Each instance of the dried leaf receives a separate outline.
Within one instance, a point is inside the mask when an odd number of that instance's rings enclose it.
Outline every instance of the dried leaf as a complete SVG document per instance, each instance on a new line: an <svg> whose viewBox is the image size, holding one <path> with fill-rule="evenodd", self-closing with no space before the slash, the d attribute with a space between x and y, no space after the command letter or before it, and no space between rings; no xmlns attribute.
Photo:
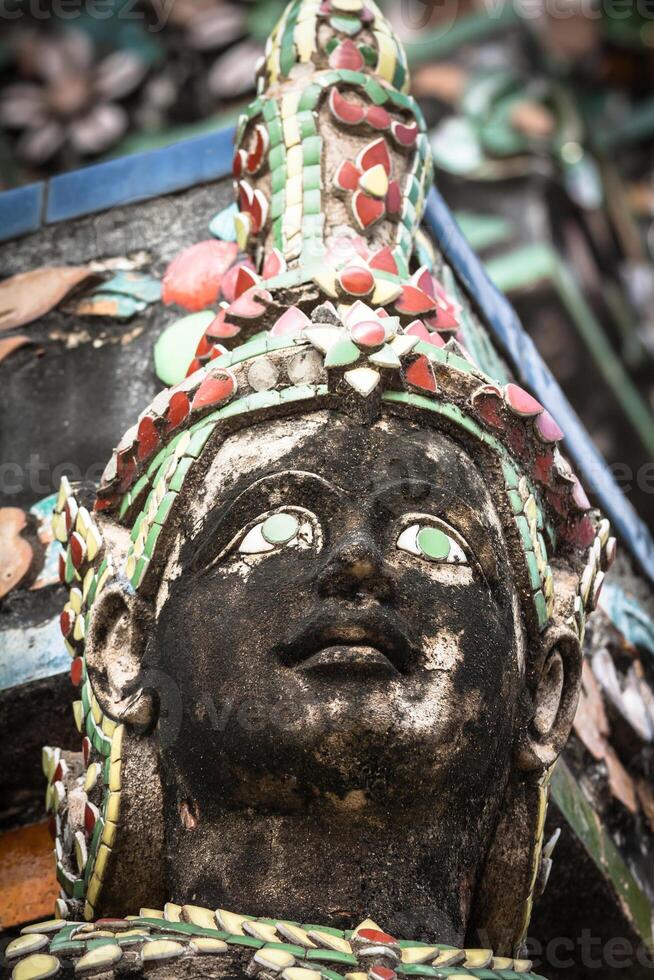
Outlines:
<svg viewBox="0 0 654 980"><path fill-rule="evenodd" d="M29 543L21 537L21 532L26 526L26 515L20 508L5 507L0 509L0 598L4 597L23 580L30 568L32 560L32 549Z"/></svg>
<svg viewBox="0 0 654 980"><path fill-rule="evenodd" d="M604 758L606 753L606 739L609 734L609 726L599 685L588 662L584 660L582 668L582 684L579 702L574 722L574 731L587 749L595 759L600 760Z"/></svg>
<svg viewBox="0 0 654 980"><path fill-rule="evenodd" d="M0 332L24 325L33 321L44 315L57 306L73 288L93 274L92 270L85 266L64 266L62 267L44 267L16 275L0 283Z"/></svg>
<svg viewBox="0 0 654 980"><path fill-rule="evenodd" d="M89 114L82 118L74 120L71 124L69 133L71 142L75 149L81 154L92 155L103 152L113 145L123 134L128 126L128 116L122 108L113 104L99 104Z"/></svg>
<svg viewBox="0 0 654 980"><path fill-rule="evenodd" d="M163 280L163 302L167 304L175 303L192 312L200 311L213 304L218 297L223 276L237 258L238 250L237 244L212 240L206 240L188 248L175 257L166 270Z"/></svg>
<svg viewBox="0 0 654 980"><path fill-rule="evenodd" d="M23 335L14 335L0 340L0 363L16 350L25 345L31 342L27 336Z"/></svg>

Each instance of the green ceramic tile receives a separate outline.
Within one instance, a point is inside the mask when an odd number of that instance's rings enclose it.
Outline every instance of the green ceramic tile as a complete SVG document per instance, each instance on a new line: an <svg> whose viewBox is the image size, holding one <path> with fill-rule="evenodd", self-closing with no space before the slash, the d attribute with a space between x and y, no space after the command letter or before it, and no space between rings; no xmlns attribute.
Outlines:
<svg viewBox="0 0 654 980"><path fill-rule="evenodd" d="M185 452L185 456L197 458L200 454L213 431L213 428L210 424L205 426L194 434Z"/></svg>
<svg viewBox="0 0 654 980"><path fill-rule="evenodd" d="M317 134L317 129L315 117L312 111L298 112L297 118L300 135L302 139L308 138Z"/></svg>
<svg viewBox="0 0 654 980"><path fill-rule="evenodd" d="M301 112L314 109L317 105L322 93L322 86L314 83L306 88L302 94L298 103L298 111Z"/></svg>
<svg viewBox="0 0 654 980"><path fill-rule="evenodd" d="M533 550L533 543L527 520L524 516L519 515L515 518L518 529L520 533L525 551Z"/></svg>
<svg viewBox="0 0 654 980"><path fill-rule="evenodd" d="M320 214L322 209L321 194L319 190L304 191L303 202L303 207L305 215L315 215Z"/></svg>
<svg viewBox="0 0 654 980"><path fill-rule="evenodd" d="M279 169L284 169L286 154L284 145L281 144L272 148L269 153L269 165L272 171Z"/></svg>
<svg viewBox="0 0 654 980"><path fill-rule="evenodd" d="M303 155L303 161L306 166L312 166L320 164L322 151L322 138L319 136L310 136L302 141Z"/></svg>
<svg viewBox="0 0 654 980"><path fill-rule="evenodd" d="M319 164L315 165L305 166L303 170L303 186L304 190L317 190L321 189L322 181L321 168Z"/></svg>
<svg viewBox="0 0 654 980"><path fill-rule="evenodd" d="M374 78L370 76L363 76L364 80L363 83L366 93L373 103L377 105L384 105L389 99L389 91L385 88ZM393 99L395 102L395 95Z"/></svg>
<svg viewBox="0 0 654 980"><path fill-rule="evenodd" d="M179 462L169 483L169 490L178 492L181 490L184 480L189 469L193 464L193 459L189 457L183 457Z"/></svg>

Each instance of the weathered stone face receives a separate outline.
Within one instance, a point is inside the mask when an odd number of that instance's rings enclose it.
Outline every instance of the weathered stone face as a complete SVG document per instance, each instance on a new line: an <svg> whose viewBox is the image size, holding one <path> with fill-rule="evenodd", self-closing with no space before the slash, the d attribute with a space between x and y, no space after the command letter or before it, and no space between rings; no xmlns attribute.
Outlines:
<svg viewBox="0 0 654 980"><path fill-rule="evenodd" d="M500 797L511 759L517 700L523 677L524 654L522 628L500 523L482 475L468 456L446 436L390 419L362 428L346 418L323 412L296 419L260 424L227 439L216 454L199 495L189 502L188 536L162 587L162 605L149 654L180 688L183 713L180 733L164 751L164 782L175 796L190 797L195 820L210 820L214 807L267 809L277 814L319 805L376 819L393 807L456 811L480 798ZM437 528L451 539L450 552L458 564L406 551L407 528ZM252 543L271 513L288 515L300 530L287 544ZM242 553L258 546L271 548L263 553Z"/></svg>

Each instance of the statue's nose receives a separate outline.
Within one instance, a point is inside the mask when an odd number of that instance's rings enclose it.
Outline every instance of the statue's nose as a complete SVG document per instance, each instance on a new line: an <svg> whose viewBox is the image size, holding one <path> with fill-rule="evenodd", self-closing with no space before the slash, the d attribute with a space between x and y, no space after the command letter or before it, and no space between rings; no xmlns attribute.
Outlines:
<svg viewBox="0 0 654 980"><path fill-rule="evenodd" d="M340 538L325 557L325 562L316 579L316 583L320 592L325 595L344 595L351 596L357 593L371 595L381 599L389 599L393 591L393 582L391 571L373 538L367 531L357 530Z"/></svg>

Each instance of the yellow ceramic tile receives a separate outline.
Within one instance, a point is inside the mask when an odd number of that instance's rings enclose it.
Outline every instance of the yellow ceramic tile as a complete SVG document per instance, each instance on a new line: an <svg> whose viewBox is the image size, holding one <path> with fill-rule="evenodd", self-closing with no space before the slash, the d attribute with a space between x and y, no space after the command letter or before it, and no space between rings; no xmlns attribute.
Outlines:
<svg viewBox="0 0 654 980"><path fill-rule="evenodd" d="M298 120L296 116L292 116L283 120L283 126L284 142L286 147L289 148L300 143L301 139Z"/></svg>
<svg viewBox="0 0 654 980"><path fill-rule="evenodd" d="M101 888L101 881L99 877L94 874L92 874L88 888L87 895L88 900L94 907L97 903L97 900L100 894Z"/></svg>
<svg viewBox="0 0 654 980"><path fill-rule="evenodd" d="M94 873L102 882L106 874L108 862L111 855L111 850L104 843L100 843L94 865Z"/></svg>
<svg viewBox="0 0 654 980"><path fill-rule="evenodd" d="M466 957L463 965L468 969L485 969L489 967L493 957L492 950L488 949L465 949Z"/></svg>
<svg viewBox="0 0 654 980"><path fill-rule="evenodd" d="M313 18L297 24L294 33L294 40L298 56L300 63L307 63L311 61L312 56L316 50L316 22L314 17Z"/></svg>
<svg viewBox="0 0 654 980"><path fill-rule="evenodd" d="M307 932L299 926L282 921L276 923L277 930L284 939L294 944L303 946L307 948L315 948L316 944L310 939Z"/></svg>
<svg viewBox="0 0 654 980"><path fill-rule="evenodd" d="M73 628L73 639L79 642L83 640L85 636L85 619L83 615L78 615L75 621Z"/></svg>
<svg viewBox="0 0 654 980"><path fill-rule="evenodd" d="M336 274L330 266L326 266L314 274L314 282L329 296L333 298L337 298L336 279Z"/></svg>
<svg viewBox="0 0 654 980"><path fill-rule="evenodd" d="M109 968L117 963L122 958L122 951L119 945L117 944L108 944L95 948L84 954L76 964L75 969L75 973L82 973L93 970L94 972L103 968Z"/></svg>
<svg viewBox="0 0 654 980"><path fill-rule="evenodd" d="M235 231L238 245L241 250L245 250L250 236L251 224L251 219L248 213L244 212L239 212L234 217Z"/></svg>
<svg viewBox="0 0 654 980"><path fill-rule="evenodd" d="M117 824L111 821L107 820L104 825L101 840L107 847L112 848L114 845L118 828Z"/></svg>
<svg viewBox="0 0 654 980"><path fill-rule="evenodd" d="M349 13L353 13L362 10L363 6L363 0L332 0L331 6L338 10Z"/></svg>
<svg viewBox="0 0 654 980"><path fill-rule="evenodd" d="M60 968L59 960L55 957L48 954L37 953L29 956L25 959L19 962L14 968L12 974L12 980L44 980L57 974Z"/></svg>
<svg viewBox="0 0 654 980"><path fill-rule="evenodd" d="M121 774L120 761L110 762L109 773L109 790L112 792L119 792L121 789Z"/></svg>
<svg viewBox="0 0 654 980"><path fill-rule="evenodd" d="M177 922L181 921L180 916L182 910L182 906L171 902L167 902L164 907L164 918L168 921Z"/></svg>
<svg viewBox="0 0 654 980"><path fill-rule="evenodd" d="M110 758L112 764L121 759L122 755L124 732L124 725L117 726L112 736Z"/></svg>
<svg viewBox="0 0 654 980"><path fill-rule="evenodd" d="M401 285L385 279L379 278L375 280L375 288L372 299L372 305L376 307L379 306L385 306L398 298L402 291Z"/></svg>
<svg viewBox="0 0 654 980"><path fill-rule="evenodd" d="M76 587L70 589L69 600L70 605L77 615L80 613L82 609L83 596L81 590Z"/></svg>
<svg viewBox="0 0 654 980"><path fill-rule="evenodd" d="M437 956L439 952L438 947L432 946L418 946L414 947L404 947L401 951L401 958L403 963L408 964L420 964L425 963Z"/></svg>
<svg viewBox="0 0 654 980"><path fill-rule="evenodd" d="M301 92L295 91L284 95L281 101L280 111L282 119L284 122L295 117L297 113L299 100L301 96Z"/></svg>
<svg viewBox="0 0 654 980"><path fill-rule="evenodd" d="M139 911L139 917L143 918L147 918L164 919L164 912L153 908L145 907L141 907Z"/></svg>
<svg viewBox="0 0 654 980"><path fill-rule="evenodd" d="M376 29L374 33L377 41L378 51L378 62L376 70L377 74L387 81L392 82L395 72L397 60L397 50L394 41L387 35Z"/></svg>
<svg viewBox="0 0 654 980"><path fill-rule="evenodd" d="M267 943L275 943L280 941L280 938L276 931L275 927L265 923L260 923L256 921L245 921L243 924L243 929L245 933L263 941ZM290 966L292 963L286 963L285 966Z"/></svg>
<svg viewBox="0 0 654 980"><path fill-rule="evenodd" d="M155 940L145 944L141 950L141 960L146 963L173 959L183 955L184 947L180 944L171 940Z"/></svg>
<svg viewBox="0 0 654 980"><path fill-rule="evenodd" d="M287 182L286 189L286 207L288 208L302 204L303 196L303 191L302 176L298 175L293 177Z"/></svg>
<svg viewBox="0 0 654 980"><path fill-rule="evenodd" d="M88 794L95 786L97 782L99 774L100 766L98 763L92 763L87 769L84 782L84 791Z"/></svg>
<svg viewBox="0 0 654 980"><path fill-rule="evenodd" d="M288 178L302 176L304 166L303 157L303 152L301 144L297 144L289 149L286 156L286 169Z"/></svg>
<svg viewBox="0 0 654 980"><path fill-rule="evenodd" d="M243 927L243 923L247 921L253 921L252 917L231 912L221 909L216 909L216 919L220 927L226 932L233 935L244 935Z"/></svg>
<svg viewBox="0 0 654 980"><path fill-rule="evenodd" d="M207 908L193 905L184 905L180 914L183 921L206 928L216 928L216 916L212 910Z"/></svg>
<svg viewBox="0 0 654 980"><path fill-rule="evenodd" d="M277 972L293 966L295 962L294 956L288 951L276 948L271 948L265 946L255 953L254 958L255 963L267 969Z"/></svg>
<svg viewBox="0 0 654 980"><path fill-rule="evenodd" d="M199 954L217 954L227 951L229 947L225 942L219 939L204 937L197 937L192 940L189 947L195 952Z"/></svg>
<svg viewBox="0 0 654 980"><path fill-rule="evenodd" d="M284 970L282 974L282 980L321 980L321 975L319 971L301 967L289 967Z"/></svg>
<svg viewBox="0 0 654 980"><path fill-rule="evenodd" d="M102 721L101 727L103 732L107 737L112 738L118 727L118 723L115 721L105 716Z"/></svg>
<svg viewBox="0 0 654 980"><path fill-rule="evenodd" d="M324 948L349 954L353 953L350 943L344 939L319 930L310 930L308 934L310 938L316 942L320 946Z"/></svg>
<svg viewBox="0 0 654 980"><path fill-rule="evenodd" d="M117 823L119 818L120 810L120 792L109 793L106 810L106 816L108 820Z"/></svg>
<svg viewBox="0 0 654 980"><path fill-rule="evenodd" d="M5 949L5 956L10 959L38 951L48 944L50 938L46 935L41 933L34 933L30 935L22 935L11 941Z"/></svg>
<svg viewBox="0 0 654 980"><path fill-rule="evenodd" d="M74 701L73 704L73 711L74 719L77 730L81 733L83 728L84 720L84 712L83 705L81 701Z"/></svg>
<svg viewBox="0 0 654 980"><path fill-rule="evenodd" d="M364 172L359 181L360 188L373 197L380 199L385 198L388 192L389 184L388 176L382 164L379 164Z"/></svg>
<svg viewBox="0 0 654 980"><path fill-rule="evenodd" d="M91 696L91 712L96 725L100 725L102 720L103 714L97 699L93 693Z"/></svg>
<svg viewBox="0 0 654 980"><path fill-rule="evenodd" d="M285 236L289 238L301 231L303 210L301 204L288 205L283 218L282 228Z"/></svg>

